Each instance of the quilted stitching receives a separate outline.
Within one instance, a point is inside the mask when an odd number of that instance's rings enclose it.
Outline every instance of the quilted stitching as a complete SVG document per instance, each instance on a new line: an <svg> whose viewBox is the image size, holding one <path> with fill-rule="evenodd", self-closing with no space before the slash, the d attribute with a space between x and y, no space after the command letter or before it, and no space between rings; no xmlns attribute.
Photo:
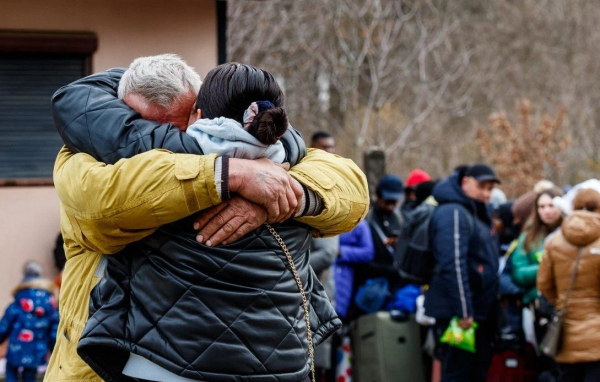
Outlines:
<svg viewBox="0 0 600 382"><path fill-rule="evenodd" d="M153 361L180 375L205 379L219 374L232 375L235 381L247 380L241 375L279 375L277 381L297 381L308 371L306 334L301 299L286 260L269 233L260 229L245 238L244 243L232 251L203 256L197 282L179 278L169 267L189 269L188 257L179 258L173 250L181 240L173 241L167 229L163 240L154 240L149 246L159 246L161 250L143 250L150 255L132 265L133 274L129 281L133 284L128 303L127 323L120 323L124 334L115 333L115 320L121 319L118 315L102 314L102 308L89 322L82 342L93 347L94 337L125 337L119 346L153 354ZM318 333L317 338L335 329L337 319L333 313L323 316L323 303L329 304L324 294L315 293L311 285L317 281L308 265L304 235L309 235L306 230L294 227L283 237L292 252L297 254L294 260L303 280L311 308L311 324ZM204 339L195 345L183 344L173 339L173 329L185 306L194 307L193 312L201 312L201 316L197 316L198 325L212 328L210 334L195 329L189 336L202 334ZM141 287L150 274L156 274L174 281L167 289L153 291L159 296L168 296L168 304L160 301L150 304L148 299L152 291ZM252 287L232 284L237 280L247 280L258 284ZM256 275L252 273L255 268L260 270L264 267L268 273ZM218 291L220 284L234 289L226 291ZM267 319L265 324L260 323L263 312ZM225 311L221 308L228 303L230 308ZM170 269L157 269L158 264ZM231 301L237 301L239 306L232 306ZM138 323L141 327L135 328L131 323ZM223 356L235 360L230 362ZM211 274L204 274L207 268ZM329 322L321 328L322 322Z"/></svg>

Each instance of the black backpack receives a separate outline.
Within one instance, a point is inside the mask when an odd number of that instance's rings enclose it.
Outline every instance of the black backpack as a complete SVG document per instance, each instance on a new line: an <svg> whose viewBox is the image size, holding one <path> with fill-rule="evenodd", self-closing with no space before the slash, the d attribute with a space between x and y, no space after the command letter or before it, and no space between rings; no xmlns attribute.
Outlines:
<svg viewBox="0 0 600 382"><path fill-rule="evenodd" d="M430 229L430 223L435 211L436 206L423 203L405 216L405 221L394 252L394 262L398 272L404 281L412 284L425 285L429 283L433 275L435 264L435 260L431 246ZM472 232L474 227L474 222L472 216L461 206L457 204L466 214Z"/></svg>

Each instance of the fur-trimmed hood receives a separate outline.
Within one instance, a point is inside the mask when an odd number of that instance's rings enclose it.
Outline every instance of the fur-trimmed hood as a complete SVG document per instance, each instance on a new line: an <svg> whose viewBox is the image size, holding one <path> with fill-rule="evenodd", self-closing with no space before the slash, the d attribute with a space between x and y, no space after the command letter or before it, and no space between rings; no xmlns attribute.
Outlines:
<svg viewBox="0 0 600 382"><path fill-rule="evenodd" d="M54 285L51 280L40 278L29 280L22 282L13 289L12 294L14 296L16 296L18 292L28 289L43 290L48 292L54 295L56 291Z"/></svg>

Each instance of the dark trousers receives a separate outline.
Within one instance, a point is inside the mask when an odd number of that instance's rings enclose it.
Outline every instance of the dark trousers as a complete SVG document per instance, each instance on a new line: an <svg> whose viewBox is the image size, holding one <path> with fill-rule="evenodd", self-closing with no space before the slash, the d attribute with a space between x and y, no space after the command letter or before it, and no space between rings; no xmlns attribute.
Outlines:
<svg viewBox="0 0 600 382"><path fill-rule="evenodd" d="M436 324L435 329L435 333L438 344L436 351L436 355L442 363L442 382L485 382L487 378L487 372L491 362L493 354L492 345L495 333L495 326L487 322L479 323L475 336L475 346L476 352L473 353L445 344L439 342L450 321L441 321Z"/></svg>
<svg viewBox="0 0 600 382"><path fill-rule="evenodd" d="M559 364L561 379L560 377L560 381L565 382L585 382L600 381L600 361L594 362L589 362L570 364Z"/></svg>
<svg viewBox="0 0 600 382"><path fill-rule="evenodd" d="M19 375L19 367L6 363L6 373L5 377L7 382L20 382ZM36 382L37 369L35 368L23 368L21 375L22 382Z"/></svg>

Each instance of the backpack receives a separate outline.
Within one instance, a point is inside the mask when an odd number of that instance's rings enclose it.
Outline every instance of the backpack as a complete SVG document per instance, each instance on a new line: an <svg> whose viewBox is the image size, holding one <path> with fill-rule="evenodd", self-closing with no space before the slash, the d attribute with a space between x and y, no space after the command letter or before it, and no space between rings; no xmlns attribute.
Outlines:
<svg viewBox="0 0 600 382"><path fill-rule="evenodd" d="M425 285L429 283L433 275L435 264L435 260L431 246L430 229L430 223L437 206L426 204L422 204L406 215L404 225L400 235L393 255L396 268L402 279L409 283L420 285ZM474 221L472 216L463 206L456 204L466 215L471 231L474 231Z"/></svg>

